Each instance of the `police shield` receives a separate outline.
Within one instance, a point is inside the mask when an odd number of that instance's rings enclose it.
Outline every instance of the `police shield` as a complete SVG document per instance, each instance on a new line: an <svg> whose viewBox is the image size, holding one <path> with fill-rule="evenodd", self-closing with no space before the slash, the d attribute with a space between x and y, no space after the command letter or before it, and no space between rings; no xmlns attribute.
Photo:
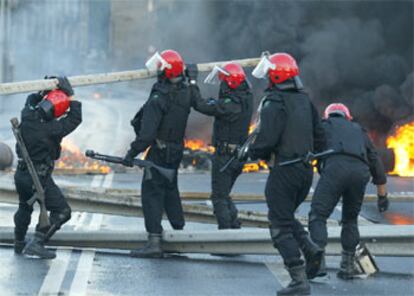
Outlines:
<svg viewBox="0 0 414 296"><path fill-rule="evenodd" d="M145 64L146 68L150 71L158 71L156 70L162 71L165 69L170 69L171 67L171 66L157 51Z"/></svg>
<svg viewBox="0 0 414 296"><path fill-rule="evenodd" d="M209 84L218 84L220 79L219 80L219 75L221 74L227 76L231 75L230 74L222 68L216 65L213 69L204 80L204 83Z"/></svg>
<svg viewBox="0 0 414 296"><path fill-rule="evenodd" d="M269 70L270 69L274 70L276 69L276 65L270 62L266 54L261 59L260 61L252 72L252 75L257 78L260 79L265 78Z"/></svg>

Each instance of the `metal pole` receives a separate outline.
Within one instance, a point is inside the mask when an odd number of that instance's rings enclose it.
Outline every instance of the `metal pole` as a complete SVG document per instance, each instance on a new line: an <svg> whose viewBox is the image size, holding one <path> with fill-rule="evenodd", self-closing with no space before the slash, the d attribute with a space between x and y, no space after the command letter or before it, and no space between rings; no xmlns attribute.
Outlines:
<svg viewBox="0 0 414 296"><path fill-rule="evenodd" d="M68 77L73 87L74 86L84 86L96 84L102 84L118 82L139 79L146 79L156 77L156 72L145 69L140 69L138 70L125 71L119 72L115 72L96 74ZM56 88L58 82L57 79L51 79L47 80L37 80L18 82L0 84L0 95L28 92L52 89ZM216 66L222 66L230 61L220 61L216 62L197 64L199 72L204 72L211 71ZM244 67L248 67L255 66L260 60L260 58L250 58L248 59L232 60Z"/></svg>

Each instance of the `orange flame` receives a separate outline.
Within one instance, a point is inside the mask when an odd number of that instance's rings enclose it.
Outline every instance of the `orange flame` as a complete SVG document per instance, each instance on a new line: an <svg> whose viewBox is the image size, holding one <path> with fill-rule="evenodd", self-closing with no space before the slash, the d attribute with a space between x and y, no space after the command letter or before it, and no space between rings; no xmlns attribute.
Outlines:
<svg viewBox="0 0 414 296"><path fill-rule="evenodd" d="M68 170L75 169L79 169L86 170L86 172L94 172L102 174L108 174L111 170L109 166L103 165L98 161L87 158L74 143L69 140L65 138L62 142L62 149L61 156L55 164L55 168L60 169Z"/></svg>
<svg viewBox="0 0 414 296"><path fill-rule="evenodd" d="M397 128L395 134L387 138L387 147L393 149L395 157L395 163L393 171L389 174L395 174L400 176L409 177L414 177L414 121L404 125Z"/></svg>
<svg viewBox="0 0 414 296"><path fill-rule="evenodd" d="M266 162L262 160L257 163L246 163L243 167L243 173L257 172L263 170L267 170L268 168L268 166Z"/></svg>
<svg viewBox="0 0 414 296"><path fill-rule="evenodd" d="M213 146L207 145L207 143L200 139L186 139L184 144L185 148L187 148L194 151L197 150L203 151L205 152L214 153L215 149Z"/></svg>

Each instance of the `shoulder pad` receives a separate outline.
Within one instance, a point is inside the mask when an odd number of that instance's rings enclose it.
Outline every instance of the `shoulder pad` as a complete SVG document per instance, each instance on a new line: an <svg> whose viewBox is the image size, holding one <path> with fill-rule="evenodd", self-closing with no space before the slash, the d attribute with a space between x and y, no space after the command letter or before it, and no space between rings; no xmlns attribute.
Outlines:
<svg viewBox="0 0 414 296"><path fill-rule="evenodd" d="M284 102L284 100L283 96L276 92L272 92L268 94L264 99L264 101L269 101L280 102Z"/></svg>

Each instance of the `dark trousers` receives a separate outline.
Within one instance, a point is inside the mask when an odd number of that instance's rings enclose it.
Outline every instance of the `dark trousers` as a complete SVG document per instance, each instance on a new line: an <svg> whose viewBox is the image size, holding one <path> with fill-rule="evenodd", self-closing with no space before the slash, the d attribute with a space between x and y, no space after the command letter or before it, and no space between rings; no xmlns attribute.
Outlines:
<svg viewBox="0 0 414 296"><path fill-rule="evenodd" d="M361 208L366 186L370 177L368 166L359 160L348 156L335 156L328 159L322 171L321 176L314 193L309 216L309 230L313 241L323 248L326 247L328 238L326 222L329 217L342 196L342 225L341 240L342 246L345 251L354 252L359 242L359 234L357 221Z"/></svg>
<svg viewBox="0 0 414 296"><path fill-rule="evenodd" d="M230 193L237 178L242 173L242 165L236 158L224 172L220 172L220 169L228 162L232 155L215 153L212 160L212 190L211 199L214 207L214 211L218 224L218 229L240 228L240 221L237 219L238 211L231 198L230 197Z"/></svg>
<svg viewBox="0 0 414 296"><path fill-rule="evenodd" d="M144 176L142 182L142 201L145 223L146 231L149 233L160 234L163 230L161 223L163 214L165 210L168 219L173 229L183 229L185 224L184 216L177 182L177 170L182 157L182 150L175 150L159 149L156 147L151 147L147 157L147 159L163 167L174 169L176 170L176 175L173 182L169 182L166 178L153 169L151 169L151 178L149 178L148 171L144 171Z"/></svg>
<svg viewBox="0 0 414 296"><path fill-rule="evenodd" d="M19 196L19 204L18 209L14 216L15 228L15 236L16 240L24 241L24 239L31 221L31 215L33 211L33 206L28 206L27 201L34 195L33 182L31 176L27 170L23 170L17 169L14 177L16 189ZM51 225L55 225L53 233L59 229L61 225L62 225L70 219L71 210L66 200L58 186L55 183L50 173L43 176L39 176L45 191L45 205L47 210L50 211L49 219ZM49 231L49 228L41 230L37 224L36 230L46 233ZM49 238L52 234L50 232Z"/></svg>
<svg viewBox="0 0 414 296"><path fill-rule="evenodd" d="M298 164L282 167L276 166L271 169L266 185L265 192L266 200L269 210L268 217L271 224L270 228L273 244L279 251L284 260L284 264L290 267L302 264L300 248L301 243L307 235L307 233L300 222L294 216L295 211L298 207L305 199L312 183L313 173L312 167L300 163Z"/></svg>

